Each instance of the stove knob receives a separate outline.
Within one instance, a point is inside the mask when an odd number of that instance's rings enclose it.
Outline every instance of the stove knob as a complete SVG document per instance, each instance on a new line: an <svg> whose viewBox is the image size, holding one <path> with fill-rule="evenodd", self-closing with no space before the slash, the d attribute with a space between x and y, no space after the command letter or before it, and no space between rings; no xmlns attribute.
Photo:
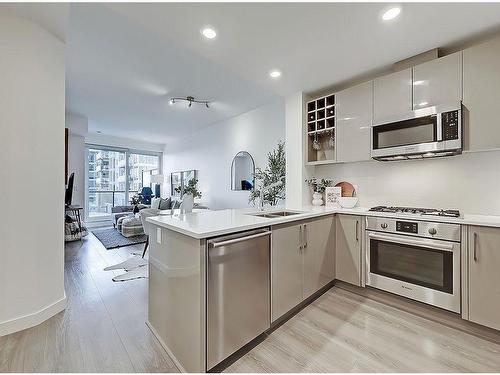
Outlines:
<svg viewBox="0 0 500 375"><path fill-rule="evenodd" d="M437 234L437 230L434 228L430 228L429 227L428 232L430 235L435 235Z"/></svg>
<svg viewBox="0 0 500 375"><path fill-rule="evenodd" d="M386 229L388 226L388 224L386 223L382 223L381 226L382 229Z"/></svg>

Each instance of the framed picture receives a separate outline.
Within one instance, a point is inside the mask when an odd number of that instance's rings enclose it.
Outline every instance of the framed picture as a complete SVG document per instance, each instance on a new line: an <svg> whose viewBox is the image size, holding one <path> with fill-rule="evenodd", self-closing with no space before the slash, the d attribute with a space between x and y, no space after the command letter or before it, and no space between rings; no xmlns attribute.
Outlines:
<svg viewBox="0 0 500 375"><path fill-rule="evenodd" d="M174 189L179 188L183 189L182 188L182 172L175 172L171 174L171 195L174 196L180 197L181 196L181 192L178 192Z"/></svg>
<svg viewBox="0 0 500 375"><path fill-rule="evenodd" d="M183 171L175 172L171 173L171 196L176 197L182 197L184 192L184 188L192 178L197 179L197 170L189 170L187 171ZM174 189L180 188L180 192L178 192Z"/></svg>
<svg viewBox="0 0 500 375"><path fill-rule="evenodd" d="M342 191L341 187L326 187L325 192L325 206L328 207L338 207L340 206L338 198L341 197Z"/></svg>

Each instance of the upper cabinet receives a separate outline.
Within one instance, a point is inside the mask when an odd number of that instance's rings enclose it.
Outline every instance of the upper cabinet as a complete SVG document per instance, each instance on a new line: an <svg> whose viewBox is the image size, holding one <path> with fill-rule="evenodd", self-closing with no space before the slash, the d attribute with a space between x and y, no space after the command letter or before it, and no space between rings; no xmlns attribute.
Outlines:
<svg viewBox="0 0 500 375"><path fill-rule="evenodd" d="M373 81L373 117L374 123L382 121L395 115L400 115L408 113L412 110L412 69L410 68L378 78Z"/></svg>
<svg viewBox="0 0 500 375"><path fill-rule="evenodd" d="M418 109L436 105L450 104L458 103L462 98L462 52L459 52L418 65L413 68L413 109Z"/></svg>
<svg viewBox="0 0 500 375"><path fill-rule="evenodd" d="M336 94L336 103L337 119L336 123L337 129L337 161L342 162L349 162L370 160L370 129L372 121L373 82L371 81L344 90Z"/></svg>
<svg viewBox="0 0 500 375"><path fill-rule="evenodd" d="M500 102L500 36L490 41L464 50L463 57L464 80L463 85L464 92L463 99L463 103L466 109L465 114L466 125L465 140L465 149L473 151L500 148L500 126L498 116L498 106Z"/></svg>

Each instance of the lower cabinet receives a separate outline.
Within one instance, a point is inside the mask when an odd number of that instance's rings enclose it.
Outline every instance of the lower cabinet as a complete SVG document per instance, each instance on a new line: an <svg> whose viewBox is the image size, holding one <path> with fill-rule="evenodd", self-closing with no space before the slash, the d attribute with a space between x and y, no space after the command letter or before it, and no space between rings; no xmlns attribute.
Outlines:
<svg viewBox="0 0 500 375"><path fill-rule="evenodd" d="M334 221L333 216L326 216L321 218L297 222L287 225L272 227L272 247L271 251L272 275L271 279L272 295L272 321L274 321L293 308L334 279L335 274L334 261Z"/></svg>
<svg viewBox="0 0 500 375"><path fill-rule="evenodd" d="M336 239L335 252L335 279L343 281L358 286L362 286L362 227L362 216L346 215L338 214L336 218L335 226L336 230L335 241Z"/></svg>
<svg viewBox="0 0 500 375"><path fill-rule="evenodd" d="M479 324L500 330L500 228L482 227L470 226L468 230L469 295L469 320Z"/></svg>

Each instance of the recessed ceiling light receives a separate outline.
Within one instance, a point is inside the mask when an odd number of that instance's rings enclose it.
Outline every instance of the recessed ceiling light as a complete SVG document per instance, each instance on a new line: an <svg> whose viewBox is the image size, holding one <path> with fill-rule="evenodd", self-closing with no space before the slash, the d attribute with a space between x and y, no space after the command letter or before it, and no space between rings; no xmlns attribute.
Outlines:
<svg viewBox="0 0 500 375"><path fill-rule="evenodd" d="M393 7L384 12L382 16L382 19L385 21L391 20L395 18L400 14L401 10L401 8L399 7Z"/></svg>
<svg viewBox="0 0 500 375"><path fill-rule="evenodd" d="M213 39L217 36L217 32L212 28L210 27L206 27L202 29L201 32L204 37L208 39Z"/></svg>
<svg viewBox="0 0 500 375"><path fill-rule="evenodd" d="M281 75L281 71L276 69L269 71L269 73L270 77L274 79L279 78Z"/></svg>

